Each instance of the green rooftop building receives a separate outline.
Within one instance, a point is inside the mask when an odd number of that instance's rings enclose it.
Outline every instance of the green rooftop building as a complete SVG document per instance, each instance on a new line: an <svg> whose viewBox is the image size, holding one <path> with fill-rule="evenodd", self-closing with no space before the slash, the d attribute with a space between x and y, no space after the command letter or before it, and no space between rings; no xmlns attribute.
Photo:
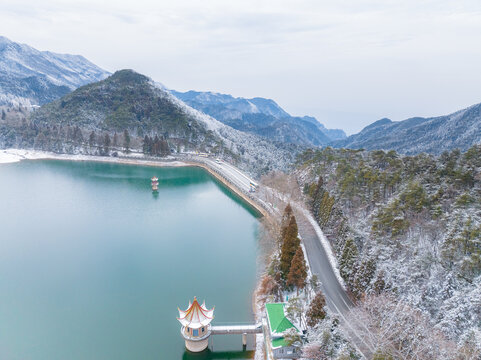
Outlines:
<svg viewBox="0 0 481 360"><path fill-rule="evenodd" d="M268 339L266 339L266 346L270 347L272 354L275 359L295 359L301 356L300 344L294 344L288 345L284 337L285 332L290 329L295 329L298 334L303 335L292 322L286 317L285 310L285 303L265 303L268 327Z"/></svg>

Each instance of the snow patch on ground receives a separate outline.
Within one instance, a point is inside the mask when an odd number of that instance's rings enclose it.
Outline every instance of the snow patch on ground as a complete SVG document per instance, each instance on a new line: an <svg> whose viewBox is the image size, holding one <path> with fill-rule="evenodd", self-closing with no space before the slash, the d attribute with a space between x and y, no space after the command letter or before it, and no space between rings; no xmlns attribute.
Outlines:
<svg viewBox="0 0 481 360"><path fill-rule="evenodd" d="M48 157L47 153L42 152L38 151L34 151L15 149L6 149L0 151L0 164L18 162L25 159L39 159Z"/></svg>
<svg viewBox="0 0 481 360"><path fill-rule="evenodd" d="M255 338L256 343L255 354L255 360L265 360L264 351L264 338L263 334L256 334L256 340Z"/></svg>
<svg viewBox="0 0 481 360"><path fill-rule="evenodd" d="M0 152L0 164L8 163L12 163L17 162L21 160L21 158L14 154L11 154L4 150L3 150L1 151Z"/></svg>
<svg viewBox="0 0 481 360"><path fill-rule="evenodd" d="M60 160L83 161L112 162L110 163L131 164L161 166L168 166L172 167L183 166L187 166L189 165L182 161L168 161L173 158L169 157L157 160L151 160L145 157L141 154L133 153L125 154L120 152L121 157L108 157L74 154L59 154L48 152L32 150L14 149L6 149L4 150L0 150L0 164L17 162L23 160L52 159Z"/></svg>
<svg viewBox="0 0 481 360"><path fill-rule="evenodd" d="M221 128L225 127L225 125L210 116L203 113L189 106L170 93L164 90L166 96L187 114L193 117L205 125L209 131L210 130L215 131Z"/></svg>

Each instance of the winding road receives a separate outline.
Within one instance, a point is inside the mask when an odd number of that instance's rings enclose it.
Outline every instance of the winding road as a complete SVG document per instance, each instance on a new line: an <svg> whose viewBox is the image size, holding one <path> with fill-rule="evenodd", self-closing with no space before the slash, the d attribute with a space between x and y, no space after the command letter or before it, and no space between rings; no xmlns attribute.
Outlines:
<svg viewBox="0 0 481 360"><path fill-rule="evenodd" d="M365 358L370 358L373 351L372 346L364 341L363 337L356 333L355 329L351 326L345 316L354 306L341 282L335 259L329 244L322 231L317 223L309 212L299 203L291 202L296 218L299 230L299 234L305 247L311 272L317 275L320 282L321 289L326 299L327 305L331 313L338 315L340 319L348 330L352 343ZM226 178L242 192L248 193L252 179L234 166L224 161L215 161L209 158L196 159L202 162ZM273 213L279 212L267 200L262 198L261 192L250 193L264 207L270 207L269 211Z"/></svg>
<svg viewBox="0 0 481 360"><path fill-rule="evenodd" d="M327 252L332 253L331 249L325 249L327 241L323 236L322 231L309 213L303 208L301 204L291 203L295 212L301 238L305 247L310 267L312 273L317 275L321 285L321 289L326 296L327 304L331 311L337 314L344 313L354 306L340 282L334 265ZM248 193L252 179L231 164L222 161L219 163L210 159L205 159L204 162L221 173L226 177L235 185L243 191ZM258 198L264 204L268 203L264 199ZM276 210L272 209L273 213Z"/></svg>

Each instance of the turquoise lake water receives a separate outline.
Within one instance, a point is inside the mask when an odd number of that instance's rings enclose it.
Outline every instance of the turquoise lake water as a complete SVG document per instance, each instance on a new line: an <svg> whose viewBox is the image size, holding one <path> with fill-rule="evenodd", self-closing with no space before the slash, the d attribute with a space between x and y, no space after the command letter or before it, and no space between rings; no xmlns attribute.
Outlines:
<svg viewBox="0 0 481 360"><path fill-rule="evenodd" d="M20 360L225 359L246 359L252 357L252 352L243 352L240 335L213 337L212 351L196 356L186 353L177 319L177 306L184 308L195 295L209 307L216 306L214 323L253 321L251 299L256 280L256 258L258 243L258 219L255 214L206 172L198 168L157 168L103 163L42 160L0 165L0 360ZM159 178L159 195L154 197L150 188L150 178L153 174Z"/></svg>

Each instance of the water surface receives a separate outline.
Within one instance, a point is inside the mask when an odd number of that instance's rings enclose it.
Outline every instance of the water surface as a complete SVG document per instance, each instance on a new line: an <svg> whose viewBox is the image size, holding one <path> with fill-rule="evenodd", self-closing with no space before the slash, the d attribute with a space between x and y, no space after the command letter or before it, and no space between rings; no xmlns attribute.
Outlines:
<svg viewBox="0 0 481 360"><path fill-rule="evenodd" d="M87 162L45 161L25 161L18 163L0 165L0 359L10 360L165 359L171 360L196 358L213 359L248 358L251 354L243 353L240 336L214 337L213 352L194 357L185 353L176 318L177 306L186 307L189 299L195 295L209 306L216 305L214 322L252 321L251 296L254 285L258 222L254 213L203 170L198 168L158 168ZM154 174L160 179L159 193L156 198L150 190L150 178Z"/></svg>

